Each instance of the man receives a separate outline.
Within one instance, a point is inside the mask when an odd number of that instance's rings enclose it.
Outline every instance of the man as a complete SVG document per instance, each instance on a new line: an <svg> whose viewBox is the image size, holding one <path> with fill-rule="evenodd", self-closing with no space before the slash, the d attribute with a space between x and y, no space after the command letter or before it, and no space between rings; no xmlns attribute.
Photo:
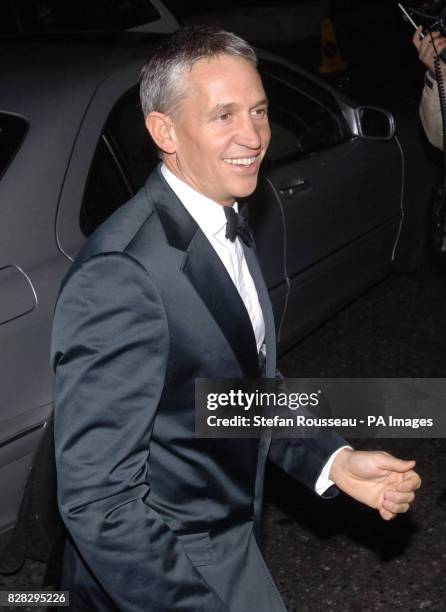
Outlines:
<svg viewBox="0 0 446 612"><path fill-rule="evenodd" d="M420 115L424 130L428 139L432 145L440 149L443 149L443 126L438 85L435 73L435 60L436 56L441 54L446 47L446 38L438 32L426 33L425 38L420 38L423 29L419 27L413 37L413 43L417 50L420 59L428 69L425 79L425 83L421 98L420 107ZM443 60L440 64L440 70L444 79L446 79L446 66Z"/></svg>
<svg viewBox="0 0 446 612"><path fill-rule="evenodd" d="M251 194L256 186L259 167L270 141L266 96L257 69L253 48L236 36L213 28L184 28L165 41L144 67L141 80L141 100L148 130L164 162L149 178L144 189L106 221L88 241L64 282L56 309L52 350L56 379L55 437L60 511L71 537L65 552L64 587L71 591L72 606L79 610L226 612L282 612L285 608L256 544L261 508L266 456L310 487L328 496L336 492L334 485L378 510L385 520L407 510L420 483L412 461L402 461L387 454L352 451L339 437L323 440L220 440L194 438L194 378L258 378L263 360L267 377L276 376L274 323L270 302L246 229L242 222L243 239L226 233L226 214L238 200Z"/></svg>

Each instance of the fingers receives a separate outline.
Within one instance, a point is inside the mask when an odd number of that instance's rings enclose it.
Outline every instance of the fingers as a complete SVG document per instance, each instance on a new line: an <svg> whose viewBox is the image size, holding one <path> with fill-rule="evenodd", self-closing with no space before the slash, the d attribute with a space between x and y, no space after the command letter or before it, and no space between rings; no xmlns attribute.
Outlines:
<svg viewBox="0 0 446 612"><path fill-rule="evenodd" d="M402 492L406 492L418 490L420 487L422 482L420 477L417 473L411 470L403 474L403 479L397 487L397 491Z"/></svg>
<svg viewBox="0 0 446 612"><path fill-rule="evenodd" d="M431 42L432 38L436 39L440 37L441 33L437 31L431 32L426 32L422 38L423 30L422 26L418 26L412 38L412 41L417 50L420 51L421 48L425 46L429 46L430 42Z"/></svg>
<svg viewBox="0 0 446 612"><path fill-rule="evenodd" d="M415 498L415 490L419 488L421 481L420 477L413 471L403 475L404 480L397 486L397 490L386 490L384 493L380 509L380 514L385 520L389 520L399 514L407 512Z"/></svg>
<svg viewBox="0 0 446 612"><path fill-rule="evenodd" d="M410 507L410 503L414 498L414 494L400 494L395 491L387 491L385 494L379 510L381 517L385 520L390 520L394 518L399 514L407 512Z"/></svg>
<svg viewBox="0 0 446 612"><path fill-rule="evenodd" d="M389 500L384 500L382 505L382 509L385 510L390 513L395 514L393 515L404 513L408 511L410 506L409 503L404 504L400 504L393 502Z"/></svg>
<svg viewBox="0 0 446 612"><path fill-rule="evenodd" d="M394 519L396 516L396 514L392 513L393 512L387 510L384 508L380 508L379 511L380 514L383 519L388 521Z"/></svg>
<svg viewBox="0 0 446 612"><path fill-rule="evenodd" d="M446 47L446 38L442 36L439 32L435 32L424 35L426 36L421 40L416 40L418 29L412 40L419 53L419 58L429 69L434 70L434 64L436 56L441 54L441 53Z"/></svg>
<svg viewBox="0 0 446 612"><path fill-rule="evenodd" d="M397 503L410 503L414 500L415 496L414 491L401 492L396 490L387 490L384 494L384 498Z"/></svg>
<svg viewBox="0 0 446 612"><path fill-rule="evenodd" d="M417 50L419 51L420 49L422 38L421 40L420 36L422 32L422 26L418 26L413 36L412 41Z"/></svg>
<svg viewBox="0 0 446 612"><path fill-rule="evenodd" d="M384 493L384 497L383 502L389 501L394 504L400 505L404 505L409 504L415 499L415 493L412 491L406 492L402 492L389 490ZM395 512L397 510L392 510Z"/></svg>
<svg viewBox="0 0 446 612"><path fill-rule="evenodd" d="M415 495L413 491L409 492L403 492L403 493L396 491L389 490L384 493L383 500L381 506L381 508L393 514L398 514L407 512L409 510L410 504L414 499Z"/></svg>

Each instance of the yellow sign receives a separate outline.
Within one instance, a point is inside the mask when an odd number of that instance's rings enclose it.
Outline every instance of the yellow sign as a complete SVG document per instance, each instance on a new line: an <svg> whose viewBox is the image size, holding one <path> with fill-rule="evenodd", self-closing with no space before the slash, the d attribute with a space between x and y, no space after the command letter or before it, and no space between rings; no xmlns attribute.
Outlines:
<svg viewBox="0 0 446 612"><path fill-rule="evenodd" d="M324 74L329 74L343 71L347 69L347 63L342 58L337 43L332 20L329 18L324 18L321 23L321 48L322 62L319 69L319 73Z"/></svg>

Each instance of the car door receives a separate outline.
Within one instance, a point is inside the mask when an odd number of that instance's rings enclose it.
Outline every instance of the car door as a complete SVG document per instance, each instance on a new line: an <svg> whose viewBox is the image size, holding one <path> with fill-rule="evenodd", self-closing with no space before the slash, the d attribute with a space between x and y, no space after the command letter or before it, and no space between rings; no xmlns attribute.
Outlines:
<svg viewBox="0 0 446 612"><path fill-rule="evenodd" d="M260 258L269 287L275 300L275 312L282 343L301 335L325 319L389 271L392 251L399 227L402 172L400 155L396 142L353 137L336 97L329 90L312 79L271 61L263 61L261 71L266 93L269 99L272 140L262 177L260 190L264 201L250 207Z"/></svg>

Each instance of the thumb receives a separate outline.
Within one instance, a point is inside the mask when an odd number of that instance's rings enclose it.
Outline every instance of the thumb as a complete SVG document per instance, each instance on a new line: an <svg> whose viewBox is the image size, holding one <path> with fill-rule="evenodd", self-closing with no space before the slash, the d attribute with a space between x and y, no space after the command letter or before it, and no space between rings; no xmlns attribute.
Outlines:
<svg viewBox="0 0 446 612"><path fill-rule="evenodd" d="M399 459L389 454L383 454L380 464L380 468L392 471L403 473L413 469L416 463L415 460L407 460Z"/></svg>
<svg viewBox="0 0 446 612"><path fill-rule="evenodd" d="M412 41L415 47L419 50L421 43L420 36L422 32L422 27L420 26L418 26L413 36Z"/></svg>

